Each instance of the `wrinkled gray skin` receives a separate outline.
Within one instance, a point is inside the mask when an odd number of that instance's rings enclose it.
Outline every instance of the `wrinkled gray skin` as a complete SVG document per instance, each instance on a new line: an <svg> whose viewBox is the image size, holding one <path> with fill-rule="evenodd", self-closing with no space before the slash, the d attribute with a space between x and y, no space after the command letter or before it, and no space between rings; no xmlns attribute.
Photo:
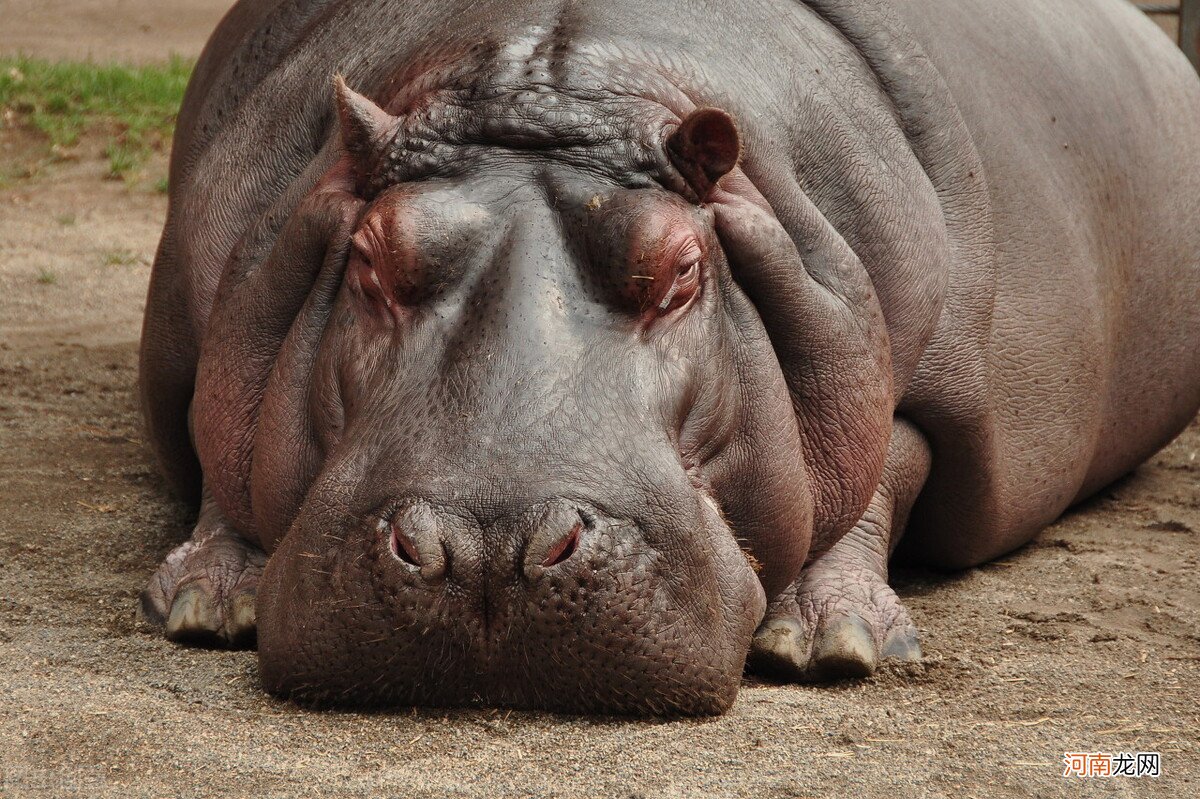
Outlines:
<svg viewBox="0 0 1200 799"><path fill-rule="evenodd" d="M715 714L731 706L745 662L787 679L870 674L882 658L919 659L914 624L886 581L895 547L920 564L966 568L1017 548L1068 507L1134 467L1179 432L1200 406L1200 163L1200 82L1167 40L1127 4L1113 0L942 0L687 3L602 0L579 2L243 1L224 19L200 61L181 114L171 169L171 204L146 307L141 386L150 436L171 483L201 506L194 537L170 555L143 594L143 610L177 640L239 645L257 640L267 690L337 704L499 704L576 711Z"/></svg>

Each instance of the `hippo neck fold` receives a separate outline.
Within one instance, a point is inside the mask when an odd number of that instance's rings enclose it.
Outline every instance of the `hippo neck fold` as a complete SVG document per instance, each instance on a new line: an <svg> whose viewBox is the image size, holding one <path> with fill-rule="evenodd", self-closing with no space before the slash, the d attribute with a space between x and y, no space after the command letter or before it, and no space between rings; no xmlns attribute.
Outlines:
<svg viewBox="0 0 1200 799"><path fill-rule="evenodd" d="M922 267L918 258L878 264L864 257L864 265L873 276L892 336L894 389L898 406L943 316L947 281L964 279L968 271L979 285L978 297L991 296L994 285L994 242L986 171L969 129L946 82L917 39L895 11L883 3L854 0L805 0L804 4L851 45L869 69L886 98L898 126L937 199L944 247L936 259L937 269ZM972 309L973 313L990 321L991 307ZM908 336L896 336L895 328L909 326ZM964 309L947 309L956 314Z"/></svg>

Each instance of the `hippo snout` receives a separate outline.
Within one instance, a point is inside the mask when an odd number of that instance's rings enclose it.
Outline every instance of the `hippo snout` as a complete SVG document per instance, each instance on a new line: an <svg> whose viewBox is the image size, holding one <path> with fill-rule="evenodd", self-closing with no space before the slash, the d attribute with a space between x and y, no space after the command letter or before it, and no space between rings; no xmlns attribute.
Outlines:
<svg viewBox="0 0 1200 799"><path fill-rule="evenodd" d="M489 568L497 572L494 577L501 581L508 577L530 583L541 580L549 570L561 566L580 550L588 533L618 524L595 511L564 500L555 500L539 504L513 518L503 518L485 527L465 521L463 515L439 509L424 500L403 502L390 518L381 519L377 526L400 572L417 575L430 586L449 579L466 591L481 590ZM502 537L514 538L512 551L518 556L514 559L500 558L496 564L484 564L485 539L498 539Z"/></svg>
<svg viewBox="0 0 1200 799"><path fill-rule="evenodd" d="M686 524L663 526L665 519L604 513L599 503L564 497L492 504L476 495L473 505L433 497L397 498L355 519L340 515L304 517L268 565L259 594L259 645L264 685L275 693L326 705L502 705L565 710L702 714L720 712L733 702L752 631L765 610L762 589L731 535L721 533L719 517L694 516ZM688 537L713 543L690 546Z"/></svg>

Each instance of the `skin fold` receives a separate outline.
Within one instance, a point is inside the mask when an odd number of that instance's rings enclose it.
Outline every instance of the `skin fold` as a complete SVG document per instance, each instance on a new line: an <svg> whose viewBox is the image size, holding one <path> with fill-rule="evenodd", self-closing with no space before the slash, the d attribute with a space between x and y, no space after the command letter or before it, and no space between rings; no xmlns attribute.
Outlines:
<svg viewBox="0 0 1200 799"><path fill-rule="evenodd" d="M176 641L258 647L264 688L282 696L335 705L488 704L582 712L714 714L730 708L745 665L790 681L869 675L883 659L919 660L916 624L887 583L892 556L954 570L1011 552L1071 505L1134 467L1178 433L1199 408L1200 166L1176 158L1200 133L1200 81L1153 26L1119 1L736 2L720 8L625 2L240 2L216 29L187 91L172 158L170 207L151 282L142 345L141 394L150 439L172 486L201 507L194 536L168 556L142 595L142 612Z"/></svg>

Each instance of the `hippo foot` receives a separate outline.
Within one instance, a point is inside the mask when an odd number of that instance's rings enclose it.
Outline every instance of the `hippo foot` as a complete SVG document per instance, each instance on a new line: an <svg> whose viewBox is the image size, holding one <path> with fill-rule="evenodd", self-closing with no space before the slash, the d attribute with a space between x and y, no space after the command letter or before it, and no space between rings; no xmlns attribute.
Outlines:
<svg viewBox="0 0 1200 799"><path fill-rule="evenodd" d="M899 416L893 422L892 436L880 485L862 518L848 533L805 567L797 581L772 602L752 642L748 663L758 672L790 680L811 682L870 676L884 659L916 663L922 656L916 629L908 612L888 583L888 561L904 527L909 512L929 472L930 450L919 430Z"/></svg>
<svg viewBox="0 0 1200 799"><path fill-rule="evenodd" d="M819 560L805 570L798 581L772 604L753 641L750 658L753 667L760 673L795 681L814 682L870 676L885 658L914 663L922 658L916 629L906 609L886 581L866 568L831 568Z"/></svg>
<svg viewBox="0 0 1200 799"><path fill-rule="evenodd" d="M799 579L772 602L750 648L750 663L758 672L796 681L818 681L870 676L882 660L920 661L917 631L905 607L888 583L889 525L880 523L887 513L870 512L846 536L801 571ZM885 510L876 503L875 511Z"/></svg>
<svg viewBox="0 0 1200 799"><path fill-rule="evenodd" d="M255 593L267 558L263 551L223 525L207 523L203 514L191 539L171 552L157 570L141 594L140 615L147 623L163 628L167 639L192 645L234 648L252 648L256 642Z"/></svg>
<svg viewBox="0 0 1200 799"><path fill-rule="evenodd" d="M906 662L917 662L922 658L917 631L906 609L885 579L868 567L826 562L822 559L811 564L796 583L772 603L754 638L751 655L752 664L759 672L795 681L814 682L871 676L882 660L891 659Z"/></svg>

